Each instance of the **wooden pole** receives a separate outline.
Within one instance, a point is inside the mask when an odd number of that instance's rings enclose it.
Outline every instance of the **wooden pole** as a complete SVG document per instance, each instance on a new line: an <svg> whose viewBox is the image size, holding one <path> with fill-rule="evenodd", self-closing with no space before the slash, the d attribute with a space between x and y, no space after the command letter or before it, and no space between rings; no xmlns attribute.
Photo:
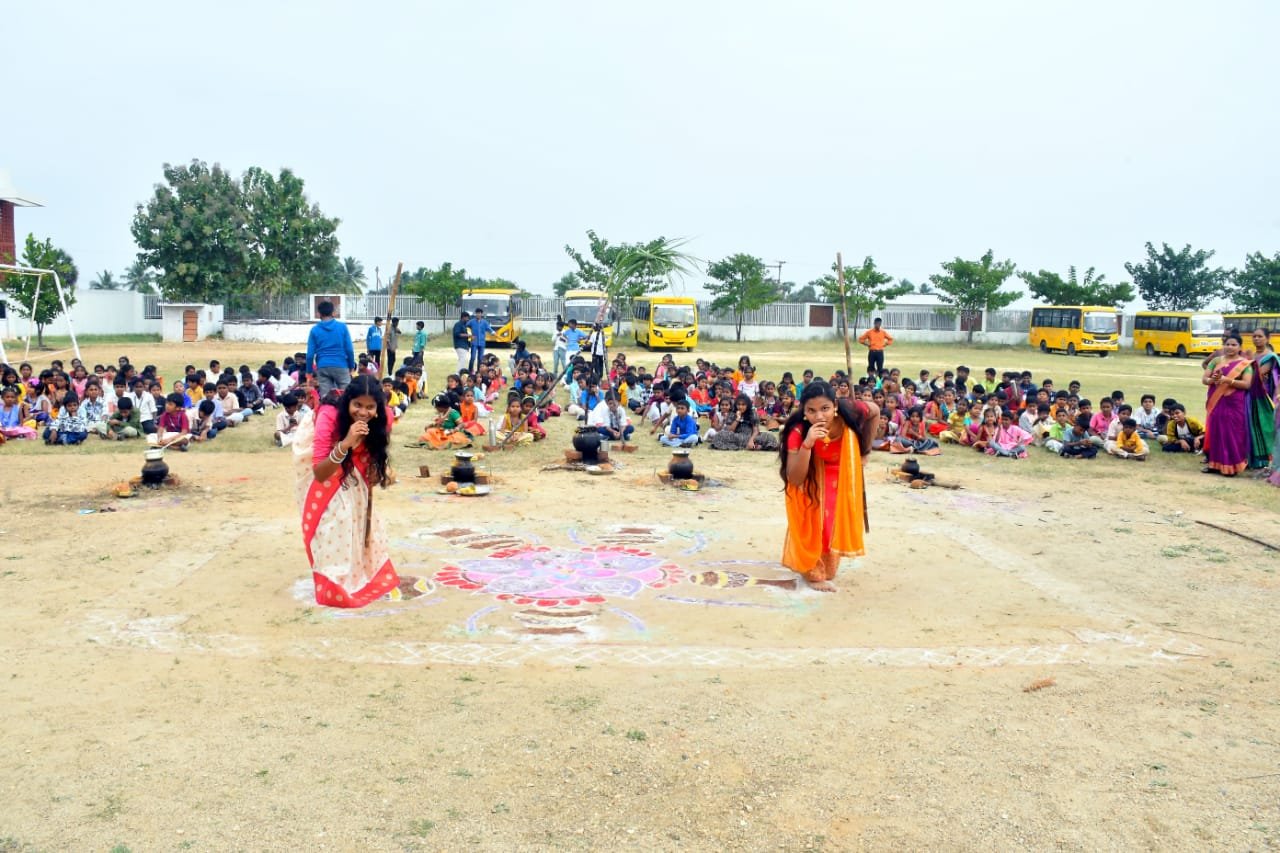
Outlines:
<svg viewBox="0 0 1280 853"><path fill-rule="evenodd" d="M403 268L403 262L399 262L397 268L395 276L390 290L387 311L387 320L389 326L390 319L394 313L394 307L400 285Z"/></svg>
<svg viewBox="0 0 1280 853"><path fill-rule="evenodd" d="M847 311L846 284L841 253L837 252L836 264L840 297L840 303L843 339L846 358L846 369L851 381L853 377L852 360Z"/></svg>

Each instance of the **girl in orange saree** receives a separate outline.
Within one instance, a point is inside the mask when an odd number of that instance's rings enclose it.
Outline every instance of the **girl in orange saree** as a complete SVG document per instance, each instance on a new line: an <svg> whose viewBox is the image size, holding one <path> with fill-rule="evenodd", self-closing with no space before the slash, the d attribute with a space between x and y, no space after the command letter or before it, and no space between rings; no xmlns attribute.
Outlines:
<svg viewBox="0 0 1280 853"><path fill-rule="evenodd" d="M1248 467L1250 452L1250 436L1248 420L1248 390L1252 382L1251 360L1241 356L1241 337L1235 333L1229 333L1224 338L1222 355L1210 361L1202 376L1202 383L1211 389L1207 400L1206 434L1205 443L1209 460L1202 471L1206 473L1215 472L1225 476L1234 476Z"/></svg>
<svg viewBox="0 0 1280 853"><path fill-rule="evenodd" d="M804 577L815 590L835 592L833 581L842 557L864 554L865 501L863 468L880 415L875 403L837 399L829 383L818 380L806 384L796 411L784 424L780 438L780 474L785 486L785 504L788 526L781 563Z"/></svg>
<svg viewBox="0 0 1280 853"><path fill-rule="evenodd" d="M372 491L374 485L389 485L387 449L392 420L377 380L367 374L355 377L341 395L331 394L297 429L293 446L304 543L312 568L316 602L322 606L359 608L397 588L399 580L388 555L385 535L379 519L373 514Z"/></svg>

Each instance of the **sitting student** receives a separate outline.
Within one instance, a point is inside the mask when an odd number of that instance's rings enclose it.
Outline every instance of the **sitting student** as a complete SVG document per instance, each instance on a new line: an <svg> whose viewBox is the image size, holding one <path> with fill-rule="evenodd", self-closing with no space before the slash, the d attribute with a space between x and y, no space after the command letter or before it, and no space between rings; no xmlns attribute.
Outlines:
<svg viewBox="0 0 1280 853"><path fill-rule="evenodd" d="M277 386L274 376L278 371L268 366L264 366L259 369L257 376L257 385L264 404L264 408L276 408L279 404L279 395L286 392Z"/></svg>
<svg viewBox="0 0 1280 853"><path fill-rule="evenodd" d="M240 377L240 386L236 391L237 401L248 414L263 414L266 407L266 403L261 390L254 381L253 375L246 370Z"/></svg>
<svg viewBox="0 0 1280 853"><path fill-rule="evenodd" d="M307 413L294 392L287 392L279 399L283 407L277 416L274 440L276 446L283 447L291 446L296 436L297 427Z"/></svg>
<svg viewBox="0 0 1280 853"><path fill-rule="evenodd" d="M519 399L513 399L508 402L506 411L502 418L500 426L495 430L494 437L499 446L512 443L517 445L531 443L535 440L533 434L527 428L523 410Z"/></svg>
<svg viewBox="0 0 1280 853"><path fill-rule="evenodd" d="M404 399L400 393L395 389L395 381L390 376L382 379L381 383L384 397L392 413L393 419L398 420L403 414L407 405L402 406Z"/></svg>
<svg viewBox="0 0 1280 853"><path fill-rule="evenodd" d="M625 410L621 405L617 393L607 392L603 400L587 416L587 427L596 427L602 439L609 441L621 441L625 443L633 433L635 428L630 422Z"/></svg>
<svg viewBox="0 0 1280 853"><path fill-rule="evenodd" d="M1095 458L1098 452L1098 447L1093 440L1096 436L1091 435L1090 428L1091 416L1086 412L1080 412L1077 416L1075 421L1064 433L1064 439L1060 455L1069 458L1080 458L1091 459Z"/></svg>
<svg viewBox="0 0 1280 853"><path fill-rule="evenodd" d="M938 435L938 439L943 443L956 443L967 447L973 439L967 422L969 409L969 402L964 398L955 399L954 407L948 419L948 428ZM882 411L887 423L887 412Z"/></svg>
<svg viewBox="0 0 1280 853"><path fill-rule="evenodd" d="M181 451L186 451L192 438L189 419L185 411L183 395L174 392L165 399L165 409L158 419L155 442L163 447L176 446Z"/></svg>
<svg viewBox="0 0 1280 853"><path fill-rule="evenodd" d="M79 401L76 397L68 395L65 399L57 417L44 432L44 440L46 444L77 445L83 442L87 438L88 430L87 424L83 416L78 411L80 406Z"/></svg>
<svg viewBox="0 0 1280 853"><path fill-rule="evenodd" d="M1205 431L1203 425L1195 419L1187 416L1185 407L1175 402L1171 408L1171 417L1167 424L1165 436L1161 448L1163 452L1178 452L1199 453L1202 449Z"/></svg>
<svg viewBox="0 0 1280 853"><path fill-rule="evenodd" d="M156 432L156 421L158 414L158 403L149 389L145 379L138 377L129 382L130 396L138 413L143 434L152 434Z"/></svg>
<svg viewBox="0 0 1280 853"><path fill-rule="evenodd" d="M982 421L975 427L971 427L972 438L970 444L976 451L986 452L999 429L999 418L995 409L988 407L982 413Z"/></svg>
<svg viewBox="0 0 1280 853"><path fill-rule="evenodd" d="M95 380L91 379L86 385L85 398L81 403L79 413L85 421L88 431L98 433L105 422L107 416L105 403L101 396L102 392L101 385Z"/></svg>
<svg viewBox="0 0 1280 853"><path fill-rule="evenodd" d="M1043 446L1053 422L1049 416L1049 403L1038 403L1033 405L1029 404L1023 415L1019 420L1019 427L1032 436L1032 444L1036 446Z"/></svg>
<svg viewBox="0 0 1280 853"><path fill-rule="evenodd" d="M728 427L733 415L733 401L731 397L726 395L718 398L716 408L709 414L710 425L701 440L708 444L717 432Z"/></svg>
<svg viewBox="0 0 1280 853"><path fill-rule="evenodd" d="M191 431L193 441L202 443L214 439L220 430L216 425L216 403L210 399L204 399L199 402L196 408L196 419Z"/></svg>
<svg viewBox="0 0 1280 853"><path fill-rule="evenodd" d="M671 420L666 430L659 438L660 443L669 447L692 447L699 443L700 439L697 421L690 412L690 405L688 400L683 400L676 403L676 415Z"/></svg>
<svg viewBox="0 0 1280 853"><path fill-rule="evenodd" d="M723 450L755 450L778 451L778 436L773 433L760 431L751 400L745 395L738 395L735 399L730 419L725 428L717 430L709 442L712 449Z"/></svg>
<svg viewBox="0 0 1280 853"><path fill-rule="evenodd" d="M1110 454L1122 459L1127 458L1139 461L1146 461L1148 454L1148 446L1138 433L1138 425L1136 419L1128 417L1121 420L1121 429L1114 442L1109 442L1107 450Z"/></svg>
<svg viewBox="0 0 1280 853"><path fill-rule="evenodd" d="M435 420L426 428L419 439L433 449L458 448L471 446L473 435L464 427L464 419L460 410L452 406L451 398L446 394L439 394L431 401L437 412Z"/></svg>
<svg viewBox="0 0 1280 853"><path fill-rule="evenodd" d="M660 432L673 412L671 405L667 402L665 392L656 389L651 395L642 413L643 417L651 426L651 434L655 435Z"/></svg>
<svg viewBox="0 0 1280 853"><path fill-rule="evenodd" d="M229 428L241 423L249 416L250 412L240 406L239 401L235 394L231 392L230 386L226 378L218 379L215 387L216 399L221 406L224 420Z"/></svg>
<svg viewBox="0 0 1280 853"><path fill-rule="evenodd" d="M1070 428L1070 422L1067 410L1063 407L1058 409L1054 422L1048 429L1048 433L1043 442L1044 448L1055 454L1060 454L1066 441L1066 435Z"/></svg>
<svg viewBox="0 0 1280 853"><path fill-rule="evenodd" d="M212 428L215 432L225 430L229 425L224 417L222 405L216 394L217 385L212 382L205 382L202 387L202 396L194 411L189 414L189 418L193 424L197 423L202 415L200 402L211 402L213 406L212 419Z"/></svg>
<svg viewBox="0 0 1280 853"><path fill-rule="evenodd" d="M5 387L0 395L0 437L7 439L31 439L37 436L36 430L28 424L28 411L26 405L19 402L19 393L17 387L11 385Z"/></svg>
<svg viewBox="0 0 1280 853"><path fill-rule="evenodd" d="M899 429L892 451L900 453L920 452L925 455L939 455L941 451L938 446L938 442L929 435L924 419L922 406L917 405L910 409L907 422Z"/></svg>
<svg viewBox="0 0 1280 853"><path fill-rule="evenodd" d="M1178 401L1172 398L1165 398L1161 404L1161 409L1156 418L1156 426L1157 440L1162 444L1166 439L1168 422L1173 418L1173 408L1178 405Z"/></svg>
<svg viewBox="0 0 1280 853"><path fill-rule="evenodd" d="M547 436L545 429L541 426L540 417L536 407L536 398L531 395L525 395L520 401L521 412L525 420L526 427L536 441L544 440Z"/></svg>
<svg viewBox="0 0 1280 853"><path fill-rule="evenodd" d="M986 451L987 455L1022 459L1027 457L1026 449L1032 441L1033 435L1013 423L1013 413L1006 408L1000 415L1000 425L995 434L990 440Z"/></svg>
<svg viewBox="0 0 1280 853"><path fill-rule="evenodd" d="M1134 417L1138 424L1138 431L1140 436L1145 439L1156 439L1160 433L1157 421L1161 413L1155 409L1155 397L1151 394L1143 394L1140 400L1140 409L1134 413Z"/></svg>
<svg viewBox="0 0 1280 853"><path fill-rule="evenodd" d="M871 442L871 449L874 451L891 451L892 443L888 430L888 418L887 413L881 410L878 417L878 422L876 430Z"/></svg>
<svg viewBox="0 0 1280 853"><path fill-rule="evenodd" d="M1118 405L1115 409L1116 416L1111 422L1104 439L1104 450L1109 454L1113 453L1125 419L1132 418L1133 414L1131 405L1126 403Z"/></svg>
<svg viewBox="0 0 1280 853"><path fill-rule="evenodd" d="M109 416L105 424L99 429L98 433L103 439L116 440L122 440L128 438L136 438L142 434L142 427L140 414L131 397L125 395L118 399L116 412Z"/></svg>

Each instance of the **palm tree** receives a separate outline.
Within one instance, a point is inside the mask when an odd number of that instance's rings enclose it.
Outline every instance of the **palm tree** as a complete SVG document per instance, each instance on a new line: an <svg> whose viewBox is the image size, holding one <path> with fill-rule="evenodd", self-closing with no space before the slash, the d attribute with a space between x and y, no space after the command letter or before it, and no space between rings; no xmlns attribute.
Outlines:
<svg viewBox="0 0 1280 853"><path fill-rule="evenodd" d="M353 257L349 256L342 260L342 274L347 284L353 291L358 293L362 292L367 281L362 263Z"/></svg>
<svg viewBox="0 0 1280 853"><path fill-rule="evenodd" d="M104 270L97 275L97 277L90 282L90 289L95 290L117 290L121 288L121 283L115 279L113 275L110 271Z"/></svg>
<svg viewBox="0 0 1280 853"><path fill-rule="evenodd" d="M127 289L135 292L150 293L158 292L155 286L155 275L141 260L136 260L130 266L124 275L123 286Z"/></svg>

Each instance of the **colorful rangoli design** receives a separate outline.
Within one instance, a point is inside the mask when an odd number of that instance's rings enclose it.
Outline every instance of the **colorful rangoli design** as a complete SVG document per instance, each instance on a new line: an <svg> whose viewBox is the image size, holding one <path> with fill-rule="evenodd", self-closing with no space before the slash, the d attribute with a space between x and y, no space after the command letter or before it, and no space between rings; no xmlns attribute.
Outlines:
<svg viewBox="0 0 1280 853"><path fill-rule="evenodd" d="M611 545L575 549L524 546L497 551L484 558L462 560L436 573L435 580L440 584L478 593L491 594L500 600L523 606L528 605L545 608L570 607L603 603L609 598L633 599L645 588L662 589L679 582L686 576L684 571L664 558L641 549Z"/></svg>

